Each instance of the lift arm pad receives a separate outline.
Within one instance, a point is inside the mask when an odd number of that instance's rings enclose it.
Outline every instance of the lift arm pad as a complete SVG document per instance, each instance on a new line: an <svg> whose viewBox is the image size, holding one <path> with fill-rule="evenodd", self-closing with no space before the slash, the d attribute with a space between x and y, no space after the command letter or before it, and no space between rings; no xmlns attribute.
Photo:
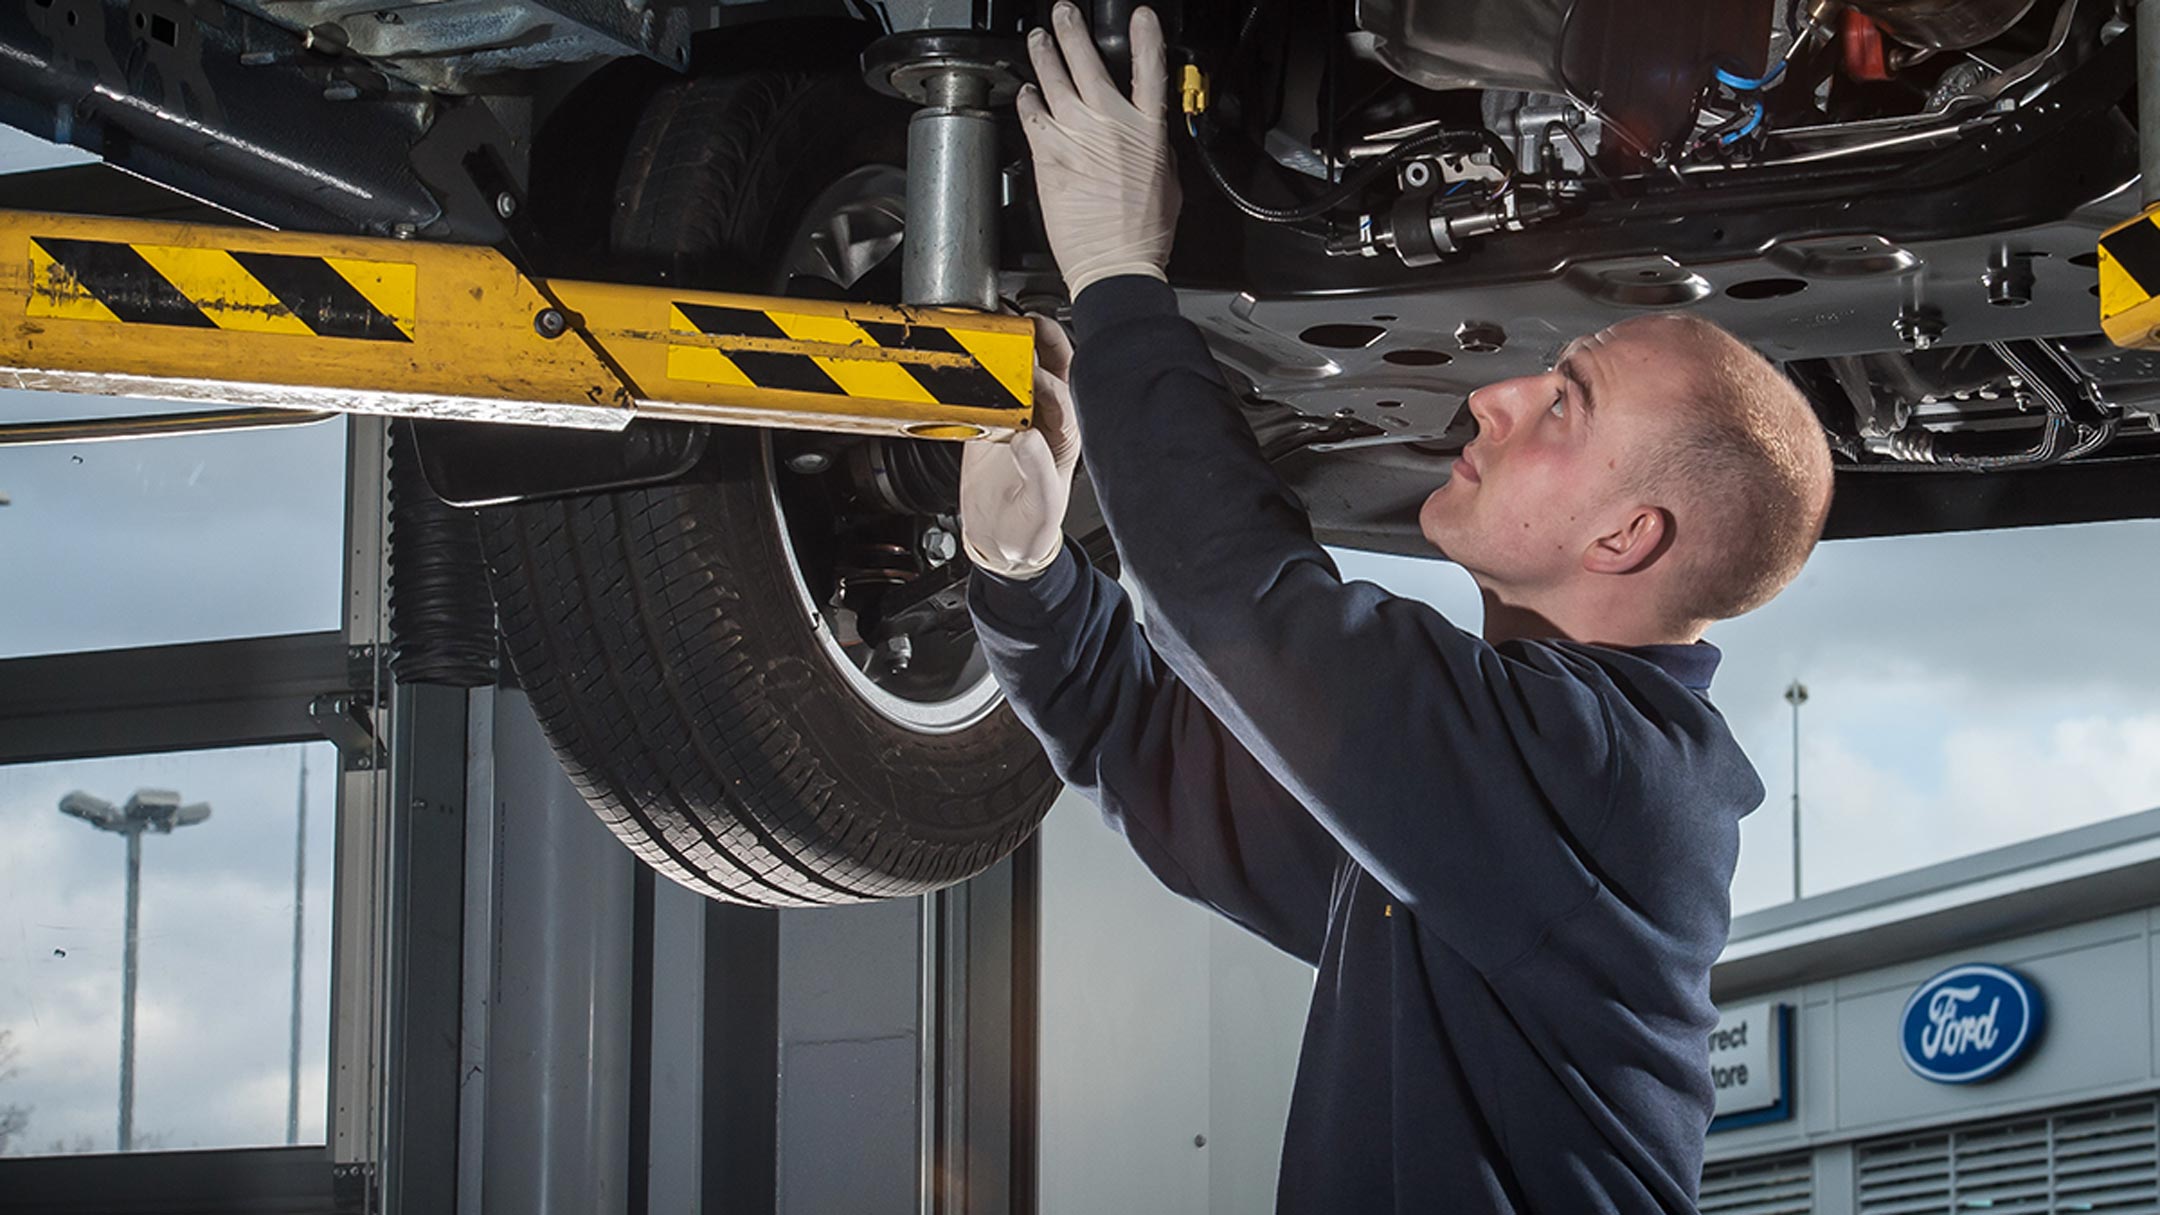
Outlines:
<svg viewBox="0 0 2160 1215"><path fill-rule="evenodd" d="M2160 248L2160 206L2106 232L2100 239L2098 253L2100 312L2103 331L2116 345L2129 348L2160 348Z"/></svg>

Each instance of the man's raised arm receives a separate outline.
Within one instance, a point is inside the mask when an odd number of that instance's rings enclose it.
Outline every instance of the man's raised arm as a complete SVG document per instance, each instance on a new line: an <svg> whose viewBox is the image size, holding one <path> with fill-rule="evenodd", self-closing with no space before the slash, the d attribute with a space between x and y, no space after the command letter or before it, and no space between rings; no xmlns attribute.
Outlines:
<svg viewBox="0 0 2160 1215"><path fill-rule="evenodd" d="M1036 32L1029 50L1039 83L1018 98L1051 244L1076 299L1075 408L1098 497L1126 568L1146 600L1151 640L1161 659L1267 772L1303 804L1354 859L1481 969L1504 966L1598 890L1590 856L1607 822L1619 759L1605 705L1562 651L1537 647L1511 659L1422 605L1341 580L1292 494L1264 460L1197 329L1180 317L1165 275L1178 197L1169 151L1166 63L1161 28L1150 9L1135 9L1130 30L1134 69L1130 101L1112 83L1074 5L1055 5L1056 43Z"/></svg>

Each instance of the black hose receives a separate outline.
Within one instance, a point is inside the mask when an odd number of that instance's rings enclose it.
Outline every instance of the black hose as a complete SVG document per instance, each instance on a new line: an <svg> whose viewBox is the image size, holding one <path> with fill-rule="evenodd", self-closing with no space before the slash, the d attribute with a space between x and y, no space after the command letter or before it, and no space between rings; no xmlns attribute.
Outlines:
<svg viewBox="0 0 2160 1215"><path fill-rule="evenodd" d="M496 682L497 638L494 604L487 585L476 511L446 505L424 482L411 423L400 421L391 427L389 478L390 512L389 603L393 674L399 682L469 687L489 686Z"/></svg>

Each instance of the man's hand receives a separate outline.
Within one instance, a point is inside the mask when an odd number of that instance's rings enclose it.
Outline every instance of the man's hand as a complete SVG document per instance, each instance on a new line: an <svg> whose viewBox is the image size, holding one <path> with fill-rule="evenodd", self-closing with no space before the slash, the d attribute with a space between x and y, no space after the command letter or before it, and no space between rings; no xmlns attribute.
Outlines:
<svg viewBox="0 0 2160 1215"><path fill-rule="evenodd" d="M1135 8L1129 29L1133 68L1131 101L1117 90L1074 3L1062 0L1052 9L1057 44L1040 28L1029 33L1028 50L1040 85L1023 88L1016 105L1033 154L1037 186L1052 249L1074 299L1092 282L1114 275L1140 273L1164 279L1181 195L1172 161L1166 119L1168 86L1163 32L1152 8Z"/></svg>
<svg viewBox="0 0 2160 1215"><path fill-rule="evenodd" d="M1035 426L1002 443L972 442L963 446L960 499L962 540L971 561L978 567L1010 578L1031 579L1048 568L1062 547L1062 527L1081 446L1068 380L1074 347L1056 320L1036 314L1037 360L1033 374Z"/></svg>

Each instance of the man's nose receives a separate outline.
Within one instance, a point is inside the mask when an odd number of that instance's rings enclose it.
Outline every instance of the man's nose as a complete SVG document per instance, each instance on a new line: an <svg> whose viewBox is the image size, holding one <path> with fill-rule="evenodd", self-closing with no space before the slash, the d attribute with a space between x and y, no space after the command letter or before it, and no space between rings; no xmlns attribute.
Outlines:
<svg viewBox="0 0 2160 1215"><path fill-rule="evenodd" d="M1501 401L1506 385L1487 385L1473 392L1467 400L1467 407L1478 427L1477 439L1490 443L1499 441L1508 428L1508 412Z"/></svg>

